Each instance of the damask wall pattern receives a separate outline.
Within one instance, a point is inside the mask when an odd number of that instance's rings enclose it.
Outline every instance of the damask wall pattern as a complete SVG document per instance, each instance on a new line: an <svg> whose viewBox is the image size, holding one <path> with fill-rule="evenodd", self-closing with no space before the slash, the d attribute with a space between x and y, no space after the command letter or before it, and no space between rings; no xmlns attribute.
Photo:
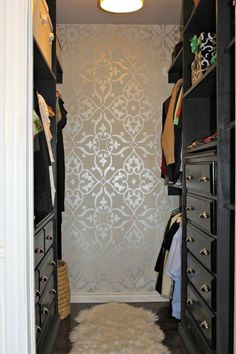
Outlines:
<svg viewBox="0 0 236 354"><path fill-rule="evenodd" d="M179 40L179 30L177 26L77 25L58 25L58 31L62 43L63 57L64 81L61 89L68 114L68 123L64 131L66 163L66 208L63 218L63 256L68 263L72 293L125 292L145 292L154 290L156 275L153 270L162 239L165 226L171 210L178 203L175 199L167 196L167 192L160 175L160 164L161 158L160 141L162 101L170 94L171 86L167 84L167 70L170 63L173 46Z"/></svg>

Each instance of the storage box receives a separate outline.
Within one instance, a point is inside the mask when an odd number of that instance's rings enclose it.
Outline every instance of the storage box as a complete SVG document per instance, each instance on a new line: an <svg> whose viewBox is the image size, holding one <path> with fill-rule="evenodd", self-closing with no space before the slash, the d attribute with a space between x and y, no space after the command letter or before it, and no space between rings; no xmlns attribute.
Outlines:
<svg viewBox="0 0 236 354"><path fill-rule="evenodd" d="M35 39L39 46L46 61L51 69L52 67L52 43L54 39L53 28L51 20L49 15L49 11L48 6L45 0L33 0L33 31Z"/></svg>
<svg viewBox="0 0 236 354"><path fill-rule="evenodd" d="M33 35L36 41L37 41L38 32L37 17L38 15L37 0L33 0L32 3L33 18L32 22L33 20Z"/></svg>

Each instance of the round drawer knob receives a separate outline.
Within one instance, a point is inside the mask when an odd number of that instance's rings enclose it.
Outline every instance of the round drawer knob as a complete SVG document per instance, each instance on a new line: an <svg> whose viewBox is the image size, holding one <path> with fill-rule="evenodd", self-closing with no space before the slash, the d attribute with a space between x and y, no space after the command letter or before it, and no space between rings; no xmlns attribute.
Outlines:
<svg viewBox="0 0 236 354"><path fill-rule="evenodd" d="M44 315L48 315L49 311L48 308L44 307L43 307L41 311L41 314Z"/></svg>
<svg viewBox="0 0 236 354"><path fill-rule="evenodd" d="M194 240L193 238L189 236L189 237L186 238L186 242L190 243L195 241Z"/></svg>
<svg viewBox="0 0 236 354"><path fill-rule="evenodd" d="M48 281L48 277L44 275L40 278L41 283L42 282L47 282Z"/></svg>
<svg viewBox="0 0 236 354"><path fill-rule="evenodd" d="M185 179L188 181L192 180L193 178L193 176L189 175L188 176L187 175Z"/></svg>
<svg viewBox="0 0 236 354"><path fill-rule="evenodd" d="M49 235L45 238L48 240L54 240L54 237L51 235Z"/></svg>
<svg viewBox="0 0 236 354"><path fill-rule="evenodd" d="M194 274L195 272L196 271L192 268L188 268L186 271L187 274Z"/></svg>
<svg viewBox="0 0 236 354"><path fill-rule="evenodd" d="M187 299L186 303L189 305L193 305L193 301L190 297L189 299Z"/></svg>
<svg viewBox="0 0 236 354"><path fill-rule="evenodd" d="M39 290L35 290L35 294L34 292L35 297L39 297L41 294Z"/></svg>
<svg viewBox="0 0 236 354"><path fill-rule="evenodd" d="M50 260L50 265L54 267L56 264L56 262L52 260L51 262Z"/></svg>
<svg viewBox="0 0 236 354"><path fill-rule="evenodd" d="M209 328L208 322L205 320L202 322L201 322L200 326L203 330L204 329L208 330Z"/></svg>
<svg viewBox="0 0 236 354"><path fill-rule="evenodd" d="M206 176L202 176L199 180L199 182L208 182L209 180L210 179Z"/></svg>
<svg viewBox="0 0 236 354"><path fill-rule="evenodd" d="M205 256L207 256L211 253L205 248L204 248L200 251L200 255Z"/></svg>
<svg viewBox="0 0 236 354"><path fill-rule="evenodd" d="M205 211L200 214L200 218L204 219L208 219L209 218L209 214Z"/></svg>
<svg viewBox="0 0 236 354"><path fill-rule="evenodd" d="M41 248L36 248L34 252L37 254L43 254L44 252L45 251Z"/></svg>
<svg viewBox="0 0 236 354"><path fill-rule="evenodd" d="M36 334L40 334L42 330L40 326L36 326L35 331L36 329Z"/></svg>
<svg viewBox="0 0 236 354"><path fill-rule="evenodd" d="M207 285L205 284L201 286L200 290L203 292L209 292L210 291L210 287Z"/></svg>
<svg viewBox="0 0 236 354"><path fill-rule="evenodd" d="M191 206L187 206L186 210L189 211L193 211L195 209Z"/></svg>

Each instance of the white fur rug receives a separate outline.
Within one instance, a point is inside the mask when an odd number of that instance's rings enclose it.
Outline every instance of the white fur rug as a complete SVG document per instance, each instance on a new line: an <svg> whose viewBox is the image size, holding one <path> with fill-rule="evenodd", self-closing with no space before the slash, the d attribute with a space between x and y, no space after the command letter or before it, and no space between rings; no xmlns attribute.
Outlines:
<svg viewBox="0 0 236 354"><path fill-rule="evenodd" d="M81 311L75 320L80 324L72 331L70 336L73 346L70 354L166 354L171 352L162 343L164 336L163 332L155 322L158 318L155 314L149 311L122 303L110 303L96 306L88 310Z"/></svg>

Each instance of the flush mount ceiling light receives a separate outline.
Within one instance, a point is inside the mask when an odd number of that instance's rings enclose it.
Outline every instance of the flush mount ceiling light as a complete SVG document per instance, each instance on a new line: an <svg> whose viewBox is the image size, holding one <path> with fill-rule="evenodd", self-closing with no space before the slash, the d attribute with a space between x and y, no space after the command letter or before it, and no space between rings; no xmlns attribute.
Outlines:
<svg viewBox="0 0 236 354"><path fill-rule="evenodd" d="M136 11L142 8L143 6L143 0L100 0L100 5L102 9L109 12L118 13L127 13Z"/></svg>

